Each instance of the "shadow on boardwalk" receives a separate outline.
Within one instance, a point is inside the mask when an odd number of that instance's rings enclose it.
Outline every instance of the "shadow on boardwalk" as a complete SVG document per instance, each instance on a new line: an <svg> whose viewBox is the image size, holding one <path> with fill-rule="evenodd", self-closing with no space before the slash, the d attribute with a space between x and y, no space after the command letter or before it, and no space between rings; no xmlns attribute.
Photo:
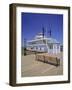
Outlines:
<svg viewBox="0 0 72 90"><path fill-rule="evenodd" d="M36 58L35 54L28 55L24 56L22 54L21 61L21 76L24 77L37 76L49 76L58 75L62 75L63 73L63 63L62 54L63 53L59 54L60 60L60 66L57 67L53 65L46 63L40 62L35 60Z"/></svg>

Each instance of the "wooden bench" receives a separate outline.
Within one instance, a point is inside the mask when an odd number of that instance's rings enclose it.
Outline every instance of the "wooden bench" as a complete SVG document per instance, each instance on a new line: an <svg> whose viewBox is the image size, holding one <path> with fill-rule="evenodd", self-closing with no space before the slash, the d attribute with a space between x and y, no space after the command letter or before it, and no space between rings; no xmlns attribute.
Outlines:
<svg viewBox="0 0 72 90"><path fill-rule="evenodd" d="M36 60L44 62L45 58L44 60L45 56L43 55L38 54L37 56L36 54Z"/></svg>
<svg viewBox="0 0 72 90"><path fill-rule="evenodd" d="M60 64L60 60L57 56L53 56L46 54L37 54L36 56L36 60L41 61L45 63L51 64L52 65L59 66Z"/></svg>

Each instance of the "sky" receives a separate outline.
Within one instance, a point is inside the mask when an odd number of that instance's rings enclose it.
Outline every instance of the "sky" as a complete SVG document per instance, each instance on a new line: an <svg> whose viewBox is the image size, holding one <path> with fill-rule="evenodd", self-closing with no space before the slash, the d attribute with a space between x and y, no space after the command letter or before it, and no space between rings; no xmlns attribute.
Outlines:
<svg viewBox="0 0 72 90"><path fill-rule="evenodd" d="M23 45L23 41L24 39L29 40L33 40L34 38L37 34L42 32L42 28L44 27L45 32L47 29L47 37L50 37L49 33L48 33L51 29L51 37L56 39L56 40L62 44L63 42L63 15L61 14L45 14L41 13L43 14L35 13L26 13L22 12L21 15L21 40Z"/></svg>

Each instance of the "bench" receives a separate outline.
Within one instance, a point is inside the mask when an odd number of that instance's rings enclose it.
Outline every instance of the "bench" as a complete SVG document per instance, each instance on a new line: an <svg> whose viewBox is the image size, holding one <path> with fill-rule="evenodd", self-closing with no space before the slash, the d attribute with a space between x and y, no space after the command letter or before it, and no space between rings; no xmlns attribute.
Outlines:
<svg viewBox="0 0 72 90"><path fill-rule="evenodd" d="M57 56L53 56L46 54L37 54L36 56L36 60L46 63L57 66L61 65L60 64L60 60Z"/></svg>

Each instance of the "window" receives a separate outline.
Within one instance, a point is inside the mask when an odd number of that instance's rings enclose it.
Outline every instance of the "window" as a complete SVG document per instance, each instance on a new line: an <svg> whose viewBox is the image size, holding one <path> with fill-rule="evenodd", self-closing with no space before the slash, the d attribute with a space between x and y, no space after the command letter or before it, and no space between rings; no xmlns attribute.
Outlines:
<svg viewBox="0 0 72 90"><path fill-rule="evenodd" d="M49 49L53 49L53 44L49 44Z"/></svg>
<svg viewBox="0 0 72 90"><path fill-rule="evenodd" d="M57 45L57 49L59 49L59 45Z"/></svg>

